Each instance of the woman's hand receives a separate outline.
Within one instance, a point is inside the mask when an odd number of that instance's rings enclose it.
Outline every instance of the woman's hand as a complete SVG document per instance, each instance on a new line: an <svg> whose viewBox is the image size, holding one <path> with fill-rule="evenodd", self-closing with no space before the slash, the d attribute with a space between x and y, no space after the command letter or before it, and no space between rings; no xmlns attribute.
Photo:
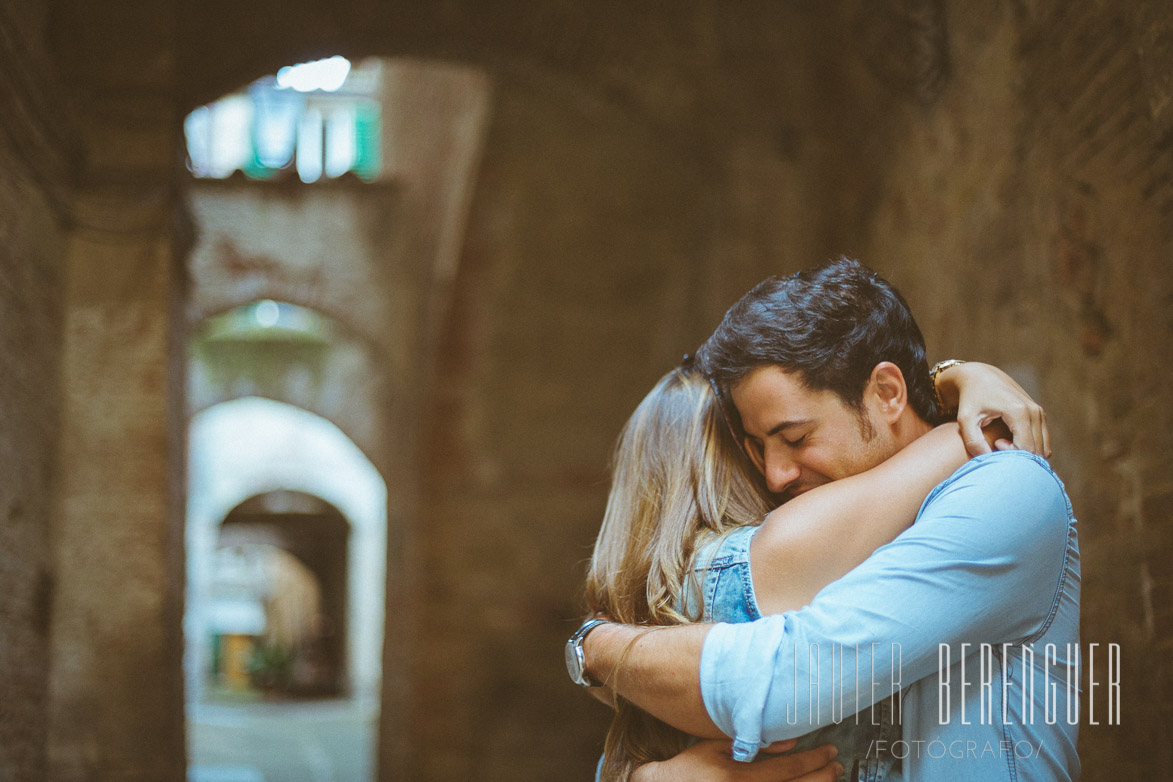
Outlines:
<svg viewBox="0 0 1173 782"><path fill-rule="evenodd" d="M972 456L992 451L981 430L1000 419L1009 430L1010 438L997 439L994 446L1000 450L1018 448L1049 458L1051 450L1045 412L1009 375L996 367L978 362L967 362L944 369L937 377L938 392L946 406L956 403L958 421L967 450Z"/></svg>
<svg viewBox="0 0 1173 782"><path fill-rule="evenodd" d="M797 782L834 782L842 772L842 766L834 760L837 750L833 745L825 745L814 749L787 755L772 754L789 751L796 742L792 739L773 744L763 749L764 755L754 762L748 763L734 761L730 755L731 742L727 740L712 740L700 741L669 760L641 765L632 775L632 782L783 782L788 779Z"/></svg>

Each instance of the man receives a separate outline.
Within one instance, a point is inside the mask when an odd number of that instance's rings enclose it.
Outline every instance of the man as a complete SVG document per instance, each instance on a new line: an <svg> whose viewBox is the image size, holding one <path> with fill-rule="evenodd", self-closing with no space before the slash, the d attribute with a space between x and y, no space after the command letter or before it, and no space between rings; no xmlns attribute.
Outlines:
<svg viewBox="0 0 1173 782"><path fill-rule="evenodd" d="M749 760L771 743L797 736L865 708L903 689L891 707L903 717L903 746L884 748L902 758L906 780L1068 780L1077 778L1079 563L1074 519L1061 484L1041 458L1021 450L1005 450L975 458L929 494L914 525L802 609L741 625L694 625L655 631L606 623L593 627L581 642L587 675L666 722L700 737L733 737L732 759ZM889 284L854 261L843 259L816 270L762 283L735 304L701 352L702 367L726 400L732 399L731 424L771 490L783 499L875 466L929 430L938 413L924 355L923 338L904 301ZM640 779L728 779L735 766L718 745L704 742L667 762L643 767ZM840 771L829 753L814 751L740 767L743 779L835 779ZM767 565L751 550L754 568Z"/></svg>

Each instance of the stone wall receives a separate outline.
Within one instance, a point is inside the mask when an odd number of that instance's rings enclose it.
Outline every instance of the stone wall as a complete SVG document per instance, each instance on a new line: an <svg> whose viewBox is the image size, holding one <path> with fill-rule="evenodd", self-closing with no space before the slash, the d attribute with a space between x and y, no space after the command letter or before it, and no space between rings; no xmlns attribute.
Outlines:
<svg viewBox="0 0 1173 782"><path fill-rule="evenodd" d="M568 684L559 649L576 622L581 579L605 499L607 458L618 427L649 386L688 349L700 248L693 232L701 207L695 172L622 112L584 108L524 84L499 87L445 341L436 353L437 372L421 440L422 493L416 595L420 617L413 671L413 760L405 779L538 779L589 776L607 711Z"/></svg>
<svg viewBox="0 0 1173 782"><path fill-rule="evenodd" d="M890 93L872 123L892 153L879 161L879 188L861 216L862 235L843 251L858 254L897 281L918 313L934 356L958 355L996 362L1018 376L1047 408L1055 446L1054 465L1066 482L1078 516L1083 564L1083 642L1120 643L1123 656L1122 726L1108 726L1102 688L1095 706L1098 726L1087 725L1087 702L1080 743L1085 779L1150 776L1169 765L1173 627L1167 607L1173 576L1168 554L1173 541L1172 422L1167 403L1173 383L1173 263L1173 12L1167 4L963 3L946 3L948 35L943 45L950 66L947 80L932 103L916 102L908 92ZM830 175L851 195L853 172L831 170ZM1106 679L1104 646L1096 659L1097 679ZM858 76L859 93L869 91L866 78Z"/></svg>
<svg viewBox="0 0 1173 782"><path fill-rule="evenodd" d="M59 424L63 233L54 210L29 176L24 164L5 141L0 142L0 285L0 345L6 370L0 377L0 463L0 509L0 681L4 682L5 702L0 715L0 778L19 780L43 779L49 614L53 580L48 533L53 512L51 494L55 442Z"/></svg>
<svg viewBox="0 0 1173 782"><path fill-rule="evenodd" d="M0 13L6 36L0 40L0 102L6 107L0 118L0 356L5 369L0 375L0 688L4 693L0 708L0 778L20 782L46 779L48 656L54 578L49 532L54 513L52 494L55 452L60 416L63 287L65 238L60 201L67 145L58 134L68 137L68 125L53 102L61 97L48 71L34 72L26 63L46 63L42 41L44 9L40 2L7 3Z"/></svg>

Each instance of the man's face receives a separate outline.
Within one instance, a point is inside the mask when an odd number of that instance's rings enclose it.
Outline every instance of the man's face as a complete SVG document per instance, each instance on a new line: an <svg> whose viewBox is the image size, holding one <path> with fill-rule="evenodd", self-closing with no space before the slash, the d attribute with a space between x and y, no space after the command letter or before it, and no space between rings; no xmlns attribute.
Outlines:
<svg viewBox="0 0 1173 782"><path fill-rule="evenodd" d="M866 396L862 413L848 406L832 391L810 391L796 376L775 365L756 369L730 390L744 427L748 454L765 478L769 489L784 501L816 486L861 472L885 460L899 449L892 433L870 410ZM872 424L869 432L861 414Z"/></svg>

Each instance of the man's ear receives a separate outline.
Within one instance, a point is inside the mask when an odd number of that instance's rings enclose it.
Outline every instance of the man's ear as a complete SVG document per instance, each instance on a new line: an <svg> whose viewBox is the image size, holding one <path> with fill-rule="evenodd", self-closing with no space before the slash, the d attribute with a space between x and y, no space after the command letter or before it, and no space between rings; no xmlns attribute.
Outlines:
<svg viewBox="0 0 1173 782"><path fill-rule="evenodd" d="M881 419L890 424L894 424L903 414L908 404L908 390L902 371L894 363L885 361L877 364L873 369L865 392L869 397Z"/></svg>

